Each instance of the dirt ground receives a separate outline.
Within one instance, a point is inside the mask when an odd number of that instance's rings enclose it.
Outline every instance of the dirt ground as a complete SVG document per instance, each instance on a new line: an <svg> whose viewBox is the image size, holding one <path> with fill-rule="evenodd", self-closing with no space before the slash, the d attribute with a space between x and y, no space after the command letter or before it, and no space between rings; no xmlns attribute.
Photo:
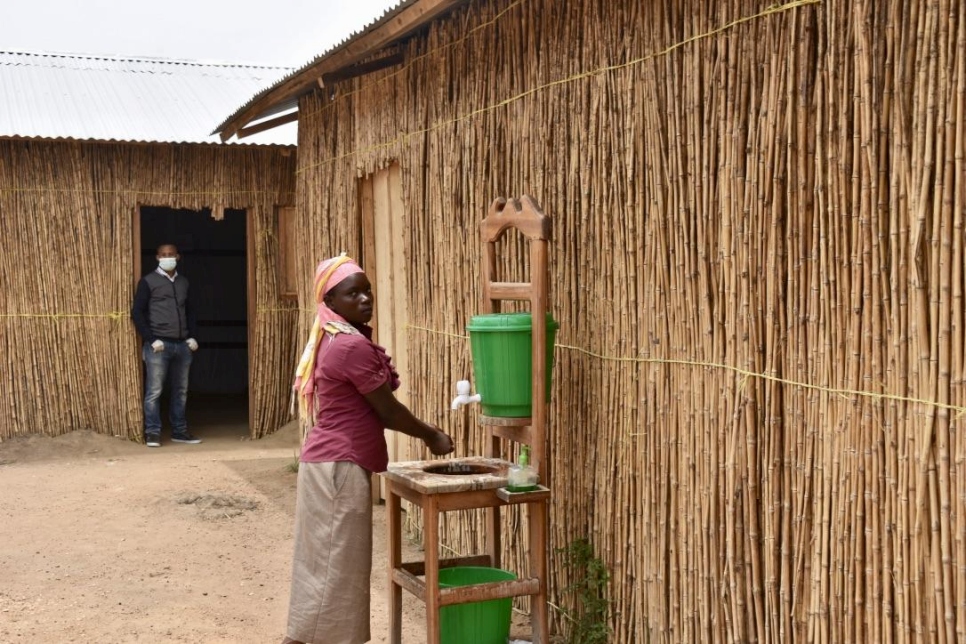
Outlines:
<svg viewBox="0 0 966 644"><path fill-rule="evenodd" d="M201 445L172 444L165 438L161 448L152 449L121 439L84 431L53 438L34 436L0 442L0 643L53 642L256 644L280 642L284 630L289 590L296 474L292 471L298 440L294 425L266 439L251 442L236 435L207 436ZM373 642L388 642L385 512L376 507L371 619ZM404 643L425 642L422 604L404 592ZM421 558L416 546L406 543L403 556L410 560Z"/></svg>

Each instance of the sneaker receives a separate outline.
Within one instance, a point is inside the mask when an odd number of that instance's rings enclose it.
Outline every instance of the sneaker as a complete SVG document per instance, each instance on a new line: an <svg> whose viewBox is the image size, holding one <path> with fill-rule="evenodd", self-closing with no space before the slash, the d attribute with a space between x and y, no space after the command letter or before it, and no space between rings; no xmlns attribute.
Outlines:
<svg viewBox="0 0 966 644"><path fill-rule="evenodd" d="M176 434L172 434L172 442L179 443L194 444L198 444L202 442L201 439L194 436L187 432Z"/></svg>
<svg viewBox="0 0 966 644"><path fill-rule="evenodd" d="M160 447L161 443L160 436L156 434L146 434L146 447Z"/></svg>

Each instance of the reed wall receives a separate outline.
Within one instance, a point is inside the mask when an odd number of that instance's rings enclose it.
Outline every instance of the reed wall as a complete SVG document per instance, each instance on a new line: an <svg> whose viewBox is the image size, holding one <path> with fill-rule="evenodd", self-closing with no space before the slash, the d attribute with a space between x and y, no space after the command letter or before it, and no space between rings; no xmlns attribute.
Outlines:
<svg viewBox="0 0 966 644"><path fill-rule="evenodd" d="M409 377L413 410L457 436L457 455L481 454L483 432L473 418L447 412L454 381L471 373L465 325L482 308L480 222L493 198L531 194L554 221L551 310L560 323L551 410L552 544L555 549L587 535L612 572L613 641L938 641L966 641L966 521L964 331L966 176L966 7L954 0L820 0L775 4L763 1L478 0L404 45L405 65L302 100L297 213L305 234L303 303L316 260L344 249L360 252L357 180L393 161L402 166L410 302ZM473 516L453 516L446 523L446 548L464 554L479 547L483 524ZM551 583L555 606L569 606L567 573L555 563ZM508 518L511 564L519 560L519 515ZM520 251L508 245L509 271L521 271Z"/></svg>
<svg viewBox="0 0 966 644"><path fill-rule="evenodd" d="M211 208L215 216L228 208L246 209L251 220L256 261L256 316L248 322L254 325L250 395L256 399L250 421L252 438L274 430L288 419L288 387L295 358L297 313L279 303L276 274L278 247L274 206L294 204L294 149L195 145L123 144L4 140L0 141L0 235L4 257L0 265L0 334L3 346L4 387L0 391L0 439L27 434L57 435L82 429L140 440L142 432L140 343L129 316L135 285L134 223L140 205L193 209Z"/></svg>

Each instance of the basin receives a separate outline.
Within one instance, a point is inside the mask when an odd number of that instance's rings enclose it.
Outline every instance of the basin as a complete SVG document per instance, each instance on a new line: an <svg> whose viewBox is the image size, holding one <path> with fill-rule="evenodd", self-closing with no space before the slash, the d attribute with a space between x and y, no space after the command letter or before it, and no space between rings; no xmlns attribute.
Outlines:
<svg viewBox="0 0 966 644"><path fill-rule="evenodd" d="M510 463L500 459L481 457L467 457L442 460L416 461L390 463L384 477L422 494L436 494L495 489L507 486L507 476Z"/></svg>
<svg viewBox="0 0 966 644"><path fill-rule="evenodd" d="M434 463L423 468L423 471L434 474L453 476L461 476L479 474L491 474L500 472L501 466L455 461L441 463Z"/></svg>

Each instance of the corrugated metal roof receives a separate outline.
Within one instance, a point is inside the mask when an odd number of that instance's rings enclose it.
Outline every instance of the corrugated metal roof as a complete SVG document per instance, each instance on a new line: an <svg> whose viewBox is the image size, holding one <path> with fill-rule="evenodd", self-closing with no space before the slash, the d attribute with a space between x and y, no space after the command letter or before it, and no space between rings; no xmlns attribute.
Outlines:
<svg viewBox="0 0 966 644"><path fill-rule="evenodd" d="M209 134L226 112L266 85L290 72L290 68L147 58L134 58L52 53L0 52L0 137L140 142L191 143L221 143L220 138ZM244 144L296 144L298 124L292 123L243 139Z"/></svg>
<svg viewBox="0 0 966 644"><path fill-rule="evenodd" d="M260 102L264 101L274 90L307 73L341 50L349 46L362 37L390 24L400 13L414 5L419 5L422 0L400 0L396 5L384 11L383 15L377 18L359 31L352 33L337 45L333 46L301 67L281 78L252 97L238 108L216 128L215 132L223 132L245 112ZM267 105L264 110L259 111L258 119L263 119L277 112L296 108L299 95L291 95ZM417 26L423 26L435 18L435 13L427 11L425 21ZM406 37L412 32L399 33L396 42ZM444 4L459 4L469 0L453 0L453 2ZM302 93L312 91L311 87Z"/></svg>

